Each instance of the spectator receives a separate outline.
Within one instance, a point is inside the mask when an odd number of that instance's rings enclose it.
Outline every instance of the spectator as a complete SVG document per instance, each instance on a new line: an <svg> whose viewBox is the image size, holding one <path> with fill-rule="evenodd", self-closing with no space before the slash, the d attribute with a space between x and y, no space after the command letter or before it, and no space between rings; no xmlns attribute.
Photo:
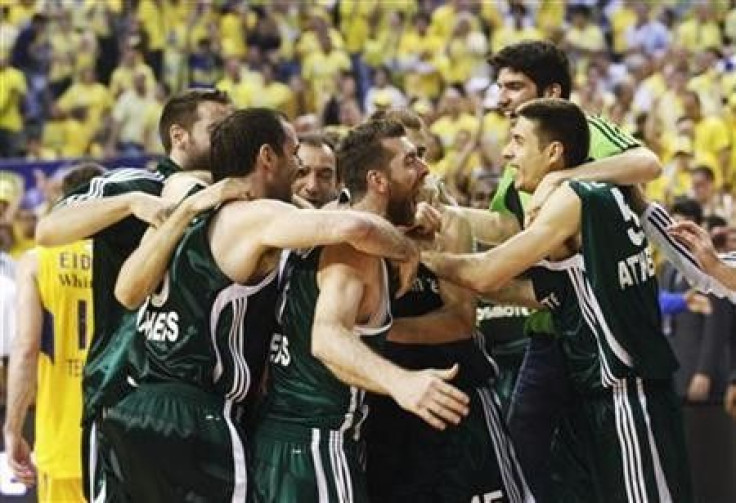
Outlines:
<svg viewBox="0 0 736 503"><path fill-rule="evenodd" d="M144 152L144 147L146 123L146 115L149 109L155 106L155 102L150 96L149 91L146 87L146 73L139 73L134 76L133 89L123 92L113 109L112 118L113 123L108 145L109 154L116 152L125 157L141 156Z"/></svg>
<svg viewBox="0 0 736 503"><path fill-rule="evenodd" d="M20 152L21 133L23 128L22 101L27 92L26 78L22 72L10 65L6 54L0 51L0 82L4 83L0 87L0 157L4 158L17 156Z"/></svg>
<svg viewBox="0 0 736 503"><path fill-rule="evenodd" d="M652 18L651 10L651 6L645 3L635 3L634 10L636 14L636 23L629 27L625 34L627 47L631 50L641 51L645 54L651 57L661 57L667 50L670 44L671 35L666 26L660 21L656 17Z"/></svg>
<svg viewBox="0 0 736 503"><path fill-rule="evenodd" d="M256 88L252 83L243 79L241 60L235 56L230 56L225 61L223 78L217 82L215 87L220 90L227 92L236 108L244 108L254 105L255 101Z"/></svg>
<svg viewBox="0 0 736 503"><path fill-rule="evenodd" d="M146 78L146 88L152 92L156 82L152 69L144 63L140 50L134 44L129 44L123 49L123 53L119 64L112 73L109 89L113 98L116 99L124 92L132 87L134 75L138 73L143 73Z"/></svg>
<svg viewBox="0 0 736 503"><path fill-rule="evenodd" d="M706 116L702 113L700 97L695 91L687 91L682 94L682 99L685 117L693 121L693 139L696 156L700 162L711 167L715 176L716 186L721 187L725 180L729 180L730 172L731 140L729 130L722 118L714 116Z"/></svg>
<svg viewBox="0 0 736 503"><path fill-rule="evenodd" d="M389 70L386 66L380 66L374 70L373 80L373 84L367 91L363 108L365 111L366 115L372 115L376 110L376 100L381 101L383 107L396 108L401 108L407 106L406 98L402 92L391 83L391 74Z"/></svg>

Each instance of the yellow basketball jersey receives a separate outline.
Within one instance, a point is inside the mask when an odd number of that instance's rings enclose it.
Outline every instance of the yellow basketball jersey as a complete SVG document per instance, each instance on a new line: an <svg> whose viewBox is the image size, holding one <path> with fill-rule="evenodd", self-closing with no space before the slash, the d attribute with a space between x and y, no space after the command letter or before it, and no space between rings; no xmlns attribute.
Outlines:
<svg viewBox="0 0 736 503"><path fill-rule="evenodd" d="M82 371L93 330L92 290L92 241L86 240L68 245L50 248L36 247L38 269L37 278L41 301L44 308L44 318L38 369L38 385L36 415L36 442L35 449L37 466L52 477L59 478L81 477L81 412L82 406L81 383Z"/></svg>

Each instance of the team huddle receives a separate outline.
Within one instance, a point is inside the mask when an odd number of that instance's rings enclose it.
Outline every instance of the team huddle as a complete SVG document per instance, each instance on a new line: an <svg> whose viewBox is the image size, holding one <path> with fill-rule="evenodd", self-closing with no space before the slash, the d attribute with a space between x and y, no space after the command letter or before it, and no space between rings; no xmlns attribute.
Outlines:
<svg viewBox="0 0 736 503"><path fill-rule="evenodd" d="M38 285L58 281L60 257L71 250L86 260L63 260L63 268L91 283L92 297L75 301L83 317L86 355L80 404L82 431L64 445L82 450L83 483L78 487L38 474L39 491L47 500L94 501L373 502L692 501L678 400L670 382L677 363L662 333L650 240L696 284L712 284L686 249L668 236L669 215L643 198L635 185L652 176L653 154L610 122L587 115L569 100L571 80L565 54L547 42L525 42L507 47L493 57L502 108L512 119L511 137L503 153L512 173L493 198L506 212L460 208L431 177L423 157L427 132L420 118L406 110L388 110L351 129L334 147L319 135L300 138L286 118L268 108L233 110L224 92L192 89L170 99L163 109L159 130L167 155L155 172L119 169L70 188L55 210L39 223L38 242L59 247L34 257ZM534 309L528 358L546 358L548 374L521 380L512 398L493 385L502 373L475 329L477 299ZM342 190L292 193L300 171L332 157ZM16 476L30 483L36 475L28 455L10 458ZM9 421L22 417L14 411L11 392ZM19 428L8 443L21 442Z"/></svg>

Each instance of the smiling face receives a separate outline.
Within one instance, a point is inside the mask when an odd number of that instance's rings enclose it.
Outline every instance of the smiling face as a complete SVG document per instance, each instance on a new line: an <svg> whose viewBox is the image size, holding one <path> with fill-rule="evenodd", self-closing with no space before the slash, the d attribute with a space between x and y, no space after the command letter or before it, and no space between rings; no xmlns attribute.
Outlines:
<svg viewBox="0 0 736 503"><path fill-rule="evenodd" d="M535 190L543 177L550 171L551 165L550 149L552 144L541 146L534 122L522 117L518 117L513 124L510 134L510 139L503 153L508 165L516 169L515 188L531 193Z"/></svg>
<svg viewBox="0 0 736 503"><path fill-rule="evenodd" d="M413 225L416 208L416 200L423 185L424 179L428 173L427 165L418 154L417 148L405 137L391 138L382 140L383 147L391 156L386 172L388 176L388 195L387 216L390 221L396 225Z"/></svg>
<svg viewBox="0 0 736 503"><path fill-rule="evenodd" d="M335 198L337 185L336 170L336 160L335 155L331 148L324 144L317 146L312 144L302 143L299 149L299 156L302 162L297 171L296 178L292 186L293 193L307 200L318 209Z"/></svg>

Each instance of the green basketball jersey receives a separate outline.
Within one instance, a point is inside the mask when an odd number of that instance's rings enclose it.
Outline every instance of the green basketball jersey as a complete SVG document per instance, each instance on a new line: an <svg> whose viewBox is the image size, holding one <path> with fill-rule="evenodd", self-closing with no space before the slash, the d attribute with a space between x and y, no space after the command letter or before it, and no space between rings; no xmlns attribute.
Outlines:
<svg viewBox="0 0 736 503"><path fill-rule="evenodd" d="M316 428L338 430L352 434L357 440L360 425L367 415L364 390L350 386L337 379L325 365L312 355L311 348L314 313L319 293L317 275L322 248L316 248L303 252L291 252L281 277L282 289L277 316L280 330L274 334L271 345L268 392L263 411L263 419L290 423L308 428ZM365 326L356 326L353 332L372 348L380 349L392 324L389 304L388 275L384 264L383 281L384 303Z"/></svg>
<svg viewBox="0 0 736 503"><path fill-rule="evenodd" d="M623 131L610 121L598 116L586 115L590 136L590 144L588 157L593 160L598 160L619 154L629 149L641 146L637 140L627 133ZM524 224L524 215L523 211L531 197L527 194L516 189L514 185L515 170L507 166L504 171L496 193L490 203L489 210L498 212L512 214L516 217L522 228ZM539 313L532 313L528 318L527 333L549 333L549 327L543 314ZM541 332L534 332L541 327Z"/></svg>
<svg viewBox="0 0 736 503"><path fill-rule="evenodd" d="M148 224L130 216L99 232L93 236L93 265L92 274L94 321L94 331L83 374L83 421L90 421L109 395L115 395L114 389L124 387L124 372L120 371L127 361L128 348L134 332L134 315L125 309L114 297L114 287L122 264L138 245ZM159 195L163 187L164 179L180 169L171 161L166 159L159 164L156 172L134 169L118 169L96 178L75 190L58 204L63 205L115 196L136 191Z"/></svg>
<svg viewBox="0 0 736 503"><path fill-rule="evenodd" d="M563 262L546 263L547 267L564 273L564 277L558 274L550 287L539 287L540 280L534 279L538 297L552 308L556 327L561 334L572 366L573 380L588 387L611 386L620 378L637 377L648 379L668 379L678 365L662 332L654 263L647 241L636 214L629 208L624 189L609 184L572 181L570 186L582 201L581 226L582 252Z"/></svg>
<svg viewBox="0 0 736 503"><path fill-rule="evenodd" d="M277 269L251 285L236 284L220 270L212 254L208 238L208 229L216 212L212 211L194 219L176 248L159 291L149 297L137 314L137 336L145 343L145 362L136 378L143 383L174 382L188 384L236 403L244 400L250 390L258 388L265 366L269 343L275 322L274 309L277 298Z"/></svg>

